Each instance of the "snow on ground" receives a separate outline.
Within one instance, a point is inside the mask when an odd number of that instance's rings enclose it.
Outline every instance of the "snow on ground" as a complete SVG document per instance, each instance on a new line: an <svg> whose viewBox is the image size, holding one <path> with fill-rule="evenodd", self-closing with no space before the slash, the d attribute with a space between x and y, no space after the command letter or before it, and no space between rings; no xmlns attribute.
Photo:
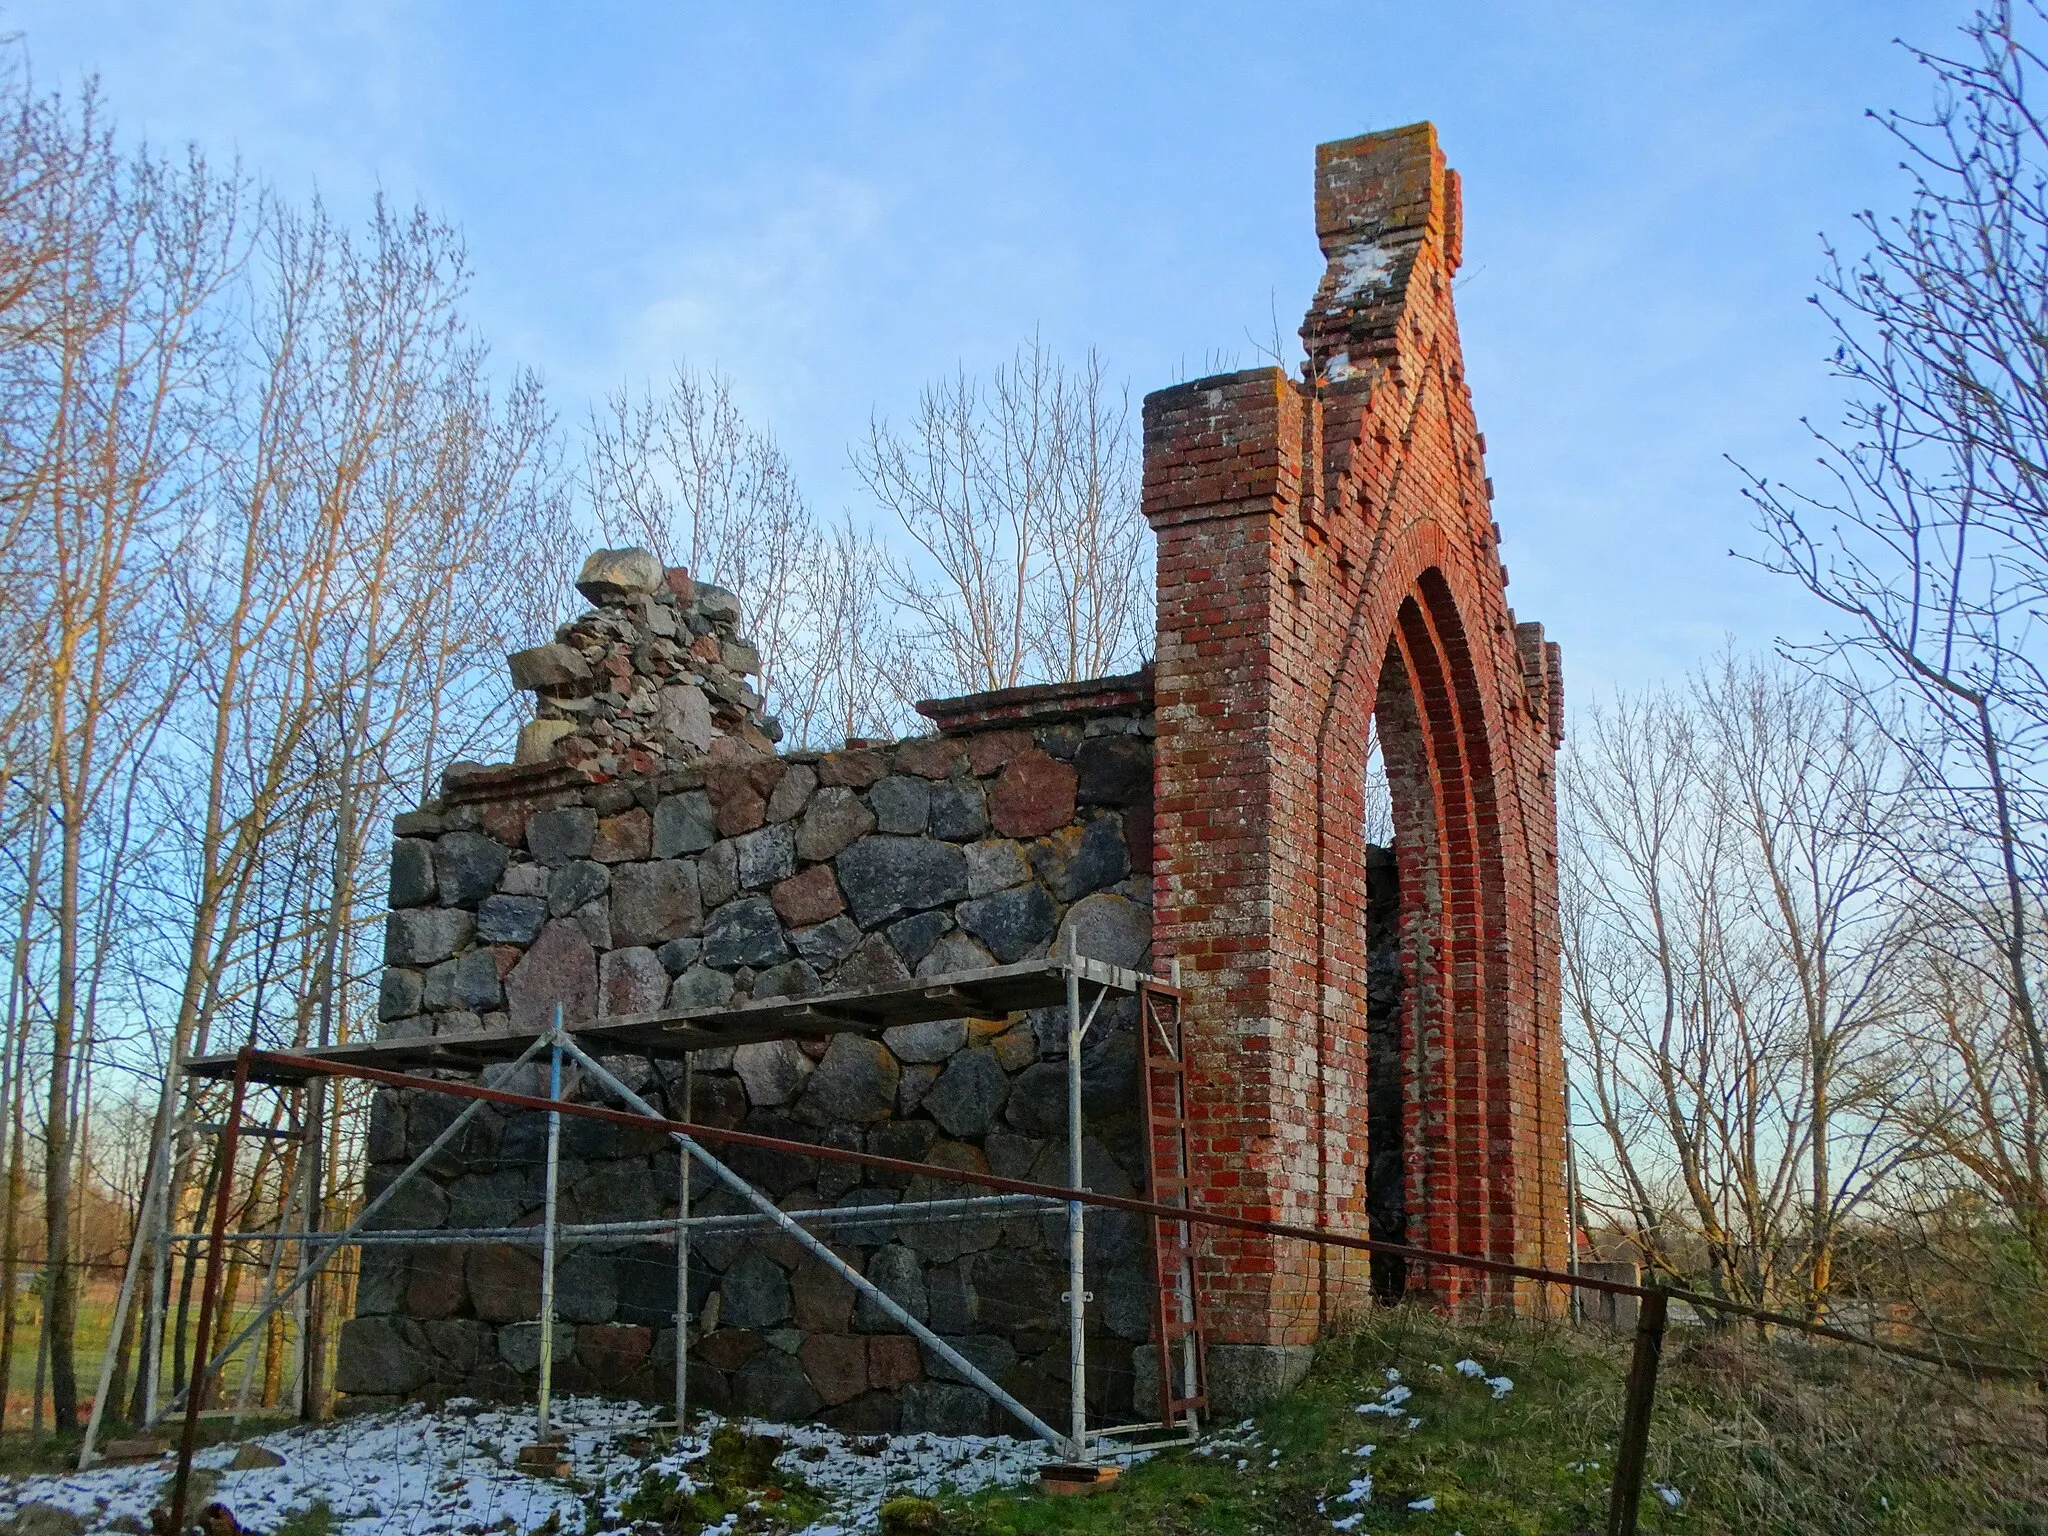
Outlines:
<svg viewBox="0 0 2048 1536"><path fill-rule="evenodd" d="M239 1447L229 1443L200 1452L194 1464L219 1474L204 1502L223 1503L246 1530L272 1531L289 1516L325 1503L338 1536L477 1536L483 1532L578 1532L620 1523L619 1506L652 1470L687 1477L715 1421L657 1454L640 1439L656 1411L639 1405L570 1398L555 1414L573 1474L563 1481L535 1478L513 1468L518 1448L534 1440L534 1414L455 1401L438 1413L408 1410L255 1436L252 1441L284 1458L283 1466L228 1471ZM832 1500L832 1513L808 1528L808 1536L841 1536L873 1528L875 1512L887 1497L1022 1483L1034 1477L1048 1452L1040 1443L1003 1437L850 1436L817 1426L778 1426L745 1421L749 1433L774 1434L786 1442L778 1462ZM152 1507L168 1502L173 1461L103 1467L80 1473L0 1479L0 1524L31 1502L56 1506L83 1518L88 1532L146 1532Z"/></svg>

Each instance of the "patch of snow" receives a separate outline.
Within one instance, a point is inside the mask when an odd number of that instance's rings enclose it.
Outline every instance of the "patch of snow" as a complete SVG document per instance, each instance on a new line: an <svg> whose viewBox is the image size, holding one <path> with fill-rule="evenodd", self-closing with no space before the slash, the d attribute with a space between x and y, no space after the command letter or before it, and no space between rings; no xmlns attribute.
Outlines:
<svg viewBox="0 0 2048 1536"><path fill-rule="evenodd" d="M1456 1361L1453 1368L1466 1377L1472 1379L1480 1379L1486 1375L1485 1368L1472 1358L1466 1358Z"/></svg>
<svg viewBox="0 0 2048 1536"><path fill-rule="evenodd" d="M337 1536L454 1536L495 1526L511 1536L541 1529L580 1531L594 1502L601 1522L619 1523L621 1506L650 1472L664 1472L693 1487L689 1469L708 1449L709 1419L700 1433L677 1439L663 1451L636 1454L621 1442L656 1419L653 1407L588 1399L562 1400L557 1422L572 1475L560 1481L528 1477L514 1466L517 1450L535 1437L531 1410L489 1409L458 1399L438 1414L412 1409L263 1434L251 1441L283 1457L282 1466L231 1471L238 1444L217 1445L197 1455L194 1464L220 1473L210 1500L226 1506L244 1528L261 1531L324 1502L332 1513ZM870 1524L884 1499L902 1493L935 1494L946 1484L963 1493L1029 1481L1048 1455L1044 1445L1005 1437L914 1435L847 1437L818 1425L786 1426L744 1421L749 1432L773 1434L785 1441L780 1466L802 1477L832 1503L830 1516L811 1528L811 1536L834 1536ZM168 1500L173 1465L167 1460L0 1481L0 1523L29 1503L50 1503L80 1517L88 1534L148 1525L150 1510ZM853 1440L879 1447L872 1456L854 1450Z"/></svg>
<svg viewBox="0 0 2048 1536"><path fill-rule="evenodd" d="M1410 1511L1421 1512L1433 1512L1436 1506L1434 1496L1428 1496L1408 1503L1407 1507Z"/></svg>
<svg viewBox="0 0 2048 1536"><path fill-rule="evenodd" d="M1683 1495L1675 1488L1659 1483L1652 1483L1654 1490L1668 1507L1674 1509L1678 1508L1683 1501Z"/></svg>
<svg viewBox="0 0 2048 1536"><path fill-rule="evenodd" d="M1364 1477L1352 1480L1345 1492L1334 1496L1338 1503L1363 1503L1371 1498L1373 1487L1373 1478L1368 1475Z"/></svg>
<svg viewBox="0 0 2048 1536"><path fill-rule="evenodd" d="M1333 295L1340 299L1354 299L1382 285L1392 266L1392 256L1373 242L1360 242L1337 255L1332 264L1337 280Z"/></svg>
<svg viewBox="0 0 2048 1536"><path fill-rule="evenodd" d="M1514 1389L1513 1380L1503 1375L1491 1377L1484 1378L1484 1384L1491 1390L1493 1397L1497 1400L1504 1398Z"/></svg>
<svg viewBox="0 0 2048 1536"><path fill-rule="evenodd" d="M1338 1519L1334 1519L1330 1522L1333 1529L1340 1532L1351 1532L1359 1526L1364 1518L1363 1511Z"/></svg>
<svg viewBox="0 0 2048 1536"><path fill-rule="evenodd" d="M1360 1414L1390 1416L1398 1416L1399 1406L1404 1403L1413 1395L1412 1389L1404 1385L1393 1385L1383 1390L1377 1401L1356 1405L1354 1411Z"/></svg>

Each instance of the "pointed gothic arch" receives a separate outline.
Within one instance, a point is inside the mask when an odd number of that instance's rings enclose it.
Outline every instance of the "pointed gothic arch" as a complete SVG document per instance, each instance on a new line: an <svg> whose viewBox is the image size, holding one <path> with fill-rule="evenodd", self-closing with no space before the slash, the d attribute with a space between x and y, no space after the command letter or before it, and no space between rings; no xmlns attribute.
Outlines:
<svg viewBox="0 0 2048 1536"><path fill-rule="evenodd" d="M1311 361L1300 381L1269 368L1197 381L1147 398L1145 510L1159 536L1155 937L1191 982L1203 1163L1214 1202L1252 1214L1401 1236L1423 1246L1552 1265L1565 1259L1553 769L1561 706L1556 648L1509 610L1480 438L1465 382L1449 281L1460 255L1460 191L1427 124L1320 148L1316 220L1329 268L1302 330ZM1218 1255L1209 1278L1224 1347L1298 1349L1342 1311L1414 1286L1450 1303L1475 1293L1465 1274L1411 1274L1249 1240ZM1395 818L1391 864L1361 837L1367 722L1376 722ZM1514 1285L1485 1290L1488 1299L1542 1307L1555 1298Z"/></svg>

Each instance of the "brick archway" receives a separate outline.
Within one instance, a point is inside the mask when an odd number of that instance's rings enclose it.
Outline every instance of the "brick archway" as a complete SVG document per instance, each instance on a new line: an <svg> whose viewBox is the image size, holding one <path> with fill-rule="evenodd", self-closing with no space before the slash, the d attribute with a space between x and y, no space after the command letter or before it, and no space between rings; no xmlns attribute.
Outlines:
<svg viewBox="0 0 2048 1536"><path fill-rule="evenodd" d="M1316 221L1329 268L1302 329L1311 362L1300 382L1269 368L1196 381L1146 399L1145 509L1159 537L1155 941L1197 988L1189 1012L1200 1082L1198 1172L1211 1201L1246 1213L1362 1231L1398 1224L1410 1242L1551 1265L1565 1259L1553 763L1562 703L1556 648L1512 615L1450 295L1460 242L1460 192L1427 124L1320 148ZM1373 1284L1367 1265L1248 1240L1220 1252L1207 1282L1224 1346L1297 1351L1340 1311L1366 1302ZM1364 742L1376 718L1394 806L1399 995L1372 1000L1374 896L1387 873L1361 836ZM1473 1295L1471 1280L1432 1272L1413 1280L1446 1302ZM1550 1299L1508 1289L1488 1297L1540 1305Z"/></svg>

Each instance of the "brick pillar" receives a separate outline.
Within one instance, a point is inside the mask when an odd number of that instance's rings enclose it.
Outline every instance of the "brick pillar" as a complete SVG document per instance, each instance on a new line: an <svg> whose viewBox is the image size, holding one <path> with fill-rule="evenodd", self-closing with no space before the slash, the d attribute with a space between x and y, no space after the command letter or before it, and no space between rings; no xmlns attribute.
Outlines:
<svg viewBox="0 0 2048 1536"><path fill-rule="evenodd" d="M1144 510L1158 537L1155 948L1181 963L1197 1093L1197 1175L1211 1202L1246 1215L1367 1231L1367 883L1361 834L1362 754L1369 719L1380 726L1396 815L1409 1240L1438 1248L1562 1266L1564 1248L1553 765L1562 702L1556 648L1512 615L1450 299L1460 240L1459 189L1427 124L1320 148L1316 224L1329 266L1302 331L1312 359L1304 382L1267 368L1193 382L1146 398ZM1214 1338L1286 1376L1320 1329L1369 1296L1364 1263L1301 1245L1223 1237L1205 1277ZM1411 1279L1441 1299L1531 1297L1432 1268Z"/></svg>

